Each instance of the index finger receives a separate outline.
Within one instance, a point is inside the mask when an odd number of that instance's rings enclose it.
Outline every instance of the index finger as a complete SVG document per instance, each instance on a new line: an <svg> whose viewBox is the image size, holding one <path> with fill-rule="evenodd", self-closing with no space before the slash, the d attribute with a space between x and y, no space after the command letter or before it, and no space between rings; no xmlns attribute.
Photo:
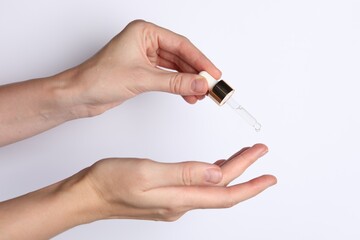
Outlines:
<svg viewBox="0 0 360 240"><path fill-rule="evenodd" d="M221 72L201 51L192 44L190 40L183 36L161 27L154 25L158 28L156 32L157 41L158 41L159 48L174 54L176 55L195 69L199 72L206 71L215 78L218 79L221 77Z"/></svg>
<svg viewBox="0 0 360 240"><path fill-rule="evenodd" d="M218 185L225 186L227 185L236 178L240 176L246 169L258 159L265 154L268 150L267 146L263 144L255 144L255 145L250 148L249 148L242 152L240 150L240 154L233 156L222 165L221 166L222 171L223 173L223 177L222 182Z"/></svg>

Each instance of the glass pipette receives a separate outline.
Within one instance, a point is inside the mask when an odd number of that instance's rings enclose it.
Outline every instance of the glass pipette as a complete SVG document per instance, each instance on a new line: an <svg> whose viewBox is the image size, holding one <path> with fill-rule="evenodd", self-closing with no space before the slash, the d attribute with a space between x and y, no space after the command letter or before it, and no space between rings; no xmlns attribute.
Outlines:
<svg viewBox="0 0 360 240"><path fill-rule="evenodd" d="M230 97L226 102L228 106L229 106L241 117L258 132L259 131L261 130L261 125L251 114L234 99L234 97Z"/></svg>
<svg viewBox="0 0 360 240"><path fill-rule="evenodd" d="M220 106L226 103L239 115L250 125L257 131L260 131L261 127L261 124L244 108L232 97L234 90L223 80L216 81L210 74L204 71L203 71L198 74L202 76L207 80L209 88L209 90L208 96L209 96Z"/></svg>

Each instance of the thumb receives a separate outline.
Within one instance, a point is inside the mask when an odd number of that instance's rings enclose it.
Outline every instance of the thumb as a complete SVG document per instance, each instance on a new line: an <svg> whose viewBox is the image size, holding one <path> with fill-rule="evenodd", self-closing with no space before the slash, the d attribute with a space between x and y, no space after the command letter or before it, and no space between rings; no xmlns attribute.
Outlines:
<svg viewBox="0 0 360 240"><path fill-rule="evenodd" d="M178 163L165 163L161 165L161 170L156 172L161 175L162 184L158 183L158 184L167 186L172 185L176 186L201 185L213 185L221 182L222 178L222 172L220 167L216 165L200 162L182 162Z"/></svg>
<svg viewBox="0 0 360 240"><path fill-rule="evenodd" d="M208 85L206 79L199 75L195 74L188 73L172 72L163 72L157 76L158 78L153 82L155 90L181 95L183 96L202 95L206 94L208 90Z"/></svg>

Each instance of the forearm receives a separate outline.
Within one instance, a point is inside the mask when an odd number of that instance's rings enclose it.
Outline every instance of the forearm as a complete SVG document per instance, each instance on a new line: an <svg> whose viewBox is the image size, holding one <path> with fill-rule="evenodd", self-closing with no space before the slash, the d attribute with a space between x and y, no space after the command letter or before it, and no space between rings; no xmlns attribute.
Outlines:
<svg viewBox="0 0 360 240"><path fill-rule="evenodd" d="M37 134L47 130L67 121L77 118L87 116L87 106L82 103L75 83L76 73L76 69L72 69L51 77L31 80L2 86L0 86L0 146L12 143Z"/></svg>
<svg viewBox="0 0 360 240"><path fill-rule="evenodd" d="M96 204L93 196L90 196L91 191L87 191L89 186L82 180L85 170L68 179L31 193L0 203L0 240L15 239L13 240L22 239L48 239L66 230L78 225L91 222L97 219Z"/></svg>

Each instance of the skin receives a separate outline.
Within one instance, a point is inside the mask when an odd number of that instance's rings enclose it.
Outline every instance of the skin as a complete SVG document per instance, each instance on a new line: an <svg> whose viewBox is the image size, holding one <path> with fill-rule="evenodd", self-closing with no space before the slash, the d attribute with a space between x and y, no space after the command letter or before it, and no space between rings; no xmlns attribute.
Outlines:
<svg viewBox="0 0 360 240"><path fill-rule="evenodd" d="M268 148L261 143L242 149L227 160L220 160L213 164L198 161L174 163L161 163L149 159L121 158L104 159L68 178L39 190L0 203L0 239L48 239L70 228L102 219L139 219L169 221L175 221L189 210L209 208L227 208L256 195L276 183L276 177L269 175L264 175L243 183L230 186L231 182L240 175L253 163L267 152ZM51 77L29 80L0 87L0 146L10 144L34 135L73 119L96 116L117 105L146 91L161 91L181 95L187 102L192 104L203 98L208 90L207 82L197 73L203 70L207 71L216 79L220 78L221 72L186 38L156 25L142 21L135 21L130 24L93 57L80 65Z"/></svg>

